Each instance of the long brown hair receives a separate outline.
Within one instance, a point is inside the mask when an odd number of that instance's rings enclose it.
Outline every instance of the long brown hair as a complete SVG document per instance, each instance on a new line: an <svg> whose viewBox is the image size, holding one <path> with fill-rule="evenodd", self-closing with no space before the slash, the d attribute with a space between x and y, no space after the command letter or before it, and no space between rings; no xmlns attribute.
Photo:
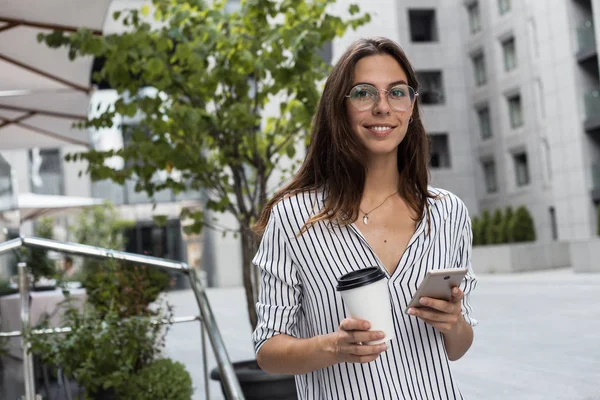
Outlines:
<svg viewBox="0 0 600 400"><path fill-rule="evenodd" d="M409 85L418 91L418 84L415 72L402 49L394 42L385 38L368 38L355 41L336 64L327 80L313 121L310 144L304 162L291 182L281 190L268 202L254 228L255 232L260 236L264 233L272 209L277 202L286 197L297 193L327 187L327 195L323 208L306 222L302 231L320 220L330 220L346 225L357 219L366 176L366 168L364 161L365 148L352 130L345 105L345 96L352 87L355 67L359 60L368 56L383 54L391 55L400 65L407 75ZM398 149L399 193L416 215L416 221L421 219L427 206L427 198L432 196L428 191L428 172L429 142L420 117L419 102L417 97L407 132Z"/></svg>

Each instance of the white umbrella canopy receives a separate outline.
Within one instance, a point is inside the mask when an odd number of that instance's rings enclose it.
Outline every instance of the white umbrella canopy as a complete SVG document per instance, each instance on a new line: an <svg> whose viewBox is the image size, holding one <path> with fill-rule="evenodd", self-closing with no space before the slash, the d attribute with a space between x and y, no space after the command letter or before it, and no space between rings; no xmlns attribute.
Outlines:
<svg viewBox="0 0 600 400"><path fill-rule="evenodd" d="M20 213L20 221L23 222L36 219L45 216L61 214L75 211L94 206L103 204L104 200L100 199L84 197L49 195L45 195L30 193L20 193L17 198L17 206Z"/></svg>
<svg viewBox="0 0 600 400"><path fill-rule="evenodd" d="M73 123L87 119L91 89L90 82L93 59L89 57L78 58L73 61L69 60L66 49L52 49L36 41L39 32L49 33L53 30L74 31L81 27L89 28L97 34L101 34L111 0L0 0L0 89L0 151L36 147L55 147L70 144L89 146L88 131L71 128Z"/></svg>

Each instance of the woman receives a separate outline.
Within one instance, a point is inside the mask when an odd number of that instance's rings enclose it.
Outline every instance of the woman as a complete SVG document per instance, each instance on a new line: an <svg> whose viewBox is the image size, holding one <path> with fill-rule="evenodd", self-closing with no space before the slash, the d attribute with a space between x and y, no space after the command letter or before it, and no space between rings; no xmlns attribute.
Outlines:
<svg viewBox="0 0 600 400"><path fill-rule="evenodd" d="M257 308L259 320L254 336L259 365L267 372L296 375L299 399L453 399L462 397L449 367L449 360L456 360L464 355L472 343L474 321L468 299L477 282L470 265L471 227L466 207L454 194L428 186L428 141L420 116L415 73L399 45L385 38L359 40L350 47L335 66L328 79L314 120L311 143L304 163L292 181L268 203L256 227L263 238L254 262L262 271L260 299ZM395 337L388 345L362 345L383 336L381 332L369 331L369 321L347 318L341 298L335 289L338 277L348 272L374 265L380 266L387 274L394 315ZM411 309L409 316L403 311L429 269L468 267L469 271L460 288L455 288L450 301L422 298L427 308Z"/></svg>

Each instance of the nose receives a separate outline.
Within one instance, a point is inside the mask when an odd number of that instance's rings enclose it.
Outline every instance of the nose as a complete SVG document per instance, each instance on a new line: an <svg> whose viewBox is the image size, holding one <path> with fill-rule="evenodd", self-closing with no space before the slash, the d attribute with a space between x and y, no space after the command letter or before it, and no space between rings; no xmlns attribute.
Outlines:
<svg viewBox="0 0 600 400"><path fill-rule="evenodd" d="M389 114L391 109L391 108L388 102L387 94L387 90L383 89L378 90L378 97L375 105L373 108L373 112L376 114Z"/></svg>

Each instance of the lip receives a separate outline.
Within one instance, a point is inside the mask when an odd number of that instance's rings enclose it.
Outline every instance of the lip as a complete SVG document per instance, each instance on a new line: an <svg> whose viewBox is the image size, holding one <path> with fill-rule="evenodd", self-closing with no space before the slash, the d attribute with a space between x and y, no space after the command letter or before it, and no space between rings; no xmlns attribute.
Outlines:
<svg viewBox="0 0 600 400"><path fill-rule="evenodd" d="M393 130L397 127L392 125L386 124L376 124L378 125L372 124L374 125L365 125L364 128L368 130L371 134L377 137L381 137L381 138L389 136L393 131ZM376 126L384 127L388 127L390 129L382 130L378 130L370 129L369 126L373 127Z"/></svg>

